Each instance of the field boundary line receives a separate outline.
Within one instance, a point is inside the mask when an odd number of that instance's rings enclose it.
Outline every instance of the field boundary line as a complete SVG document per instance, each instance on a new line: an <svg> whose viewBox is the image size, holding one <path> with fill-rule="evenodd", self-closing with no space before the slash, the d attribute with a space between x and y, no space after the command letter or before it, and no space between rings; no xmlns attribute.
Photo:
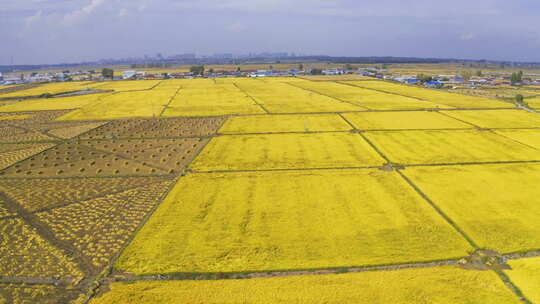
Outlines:
<svg viewBox="0 0 540 304"><path fill-rule="evenodd" d="M243 89L239 87L237 83L235 82L233 82L233 84L237 89L245 94L257 105L267 114L271 114L271 112L262 104L257 101L253 96Z"/></svg>
<svg viewBox="0 0 540 304"><path fill-rule="evenodd" d="M321 171L344 170L353 170L376 169L380 169L382 166L366 166L352 167L322 167L316 168L318 167L308 168L286 168L264 169L242 169L220 170L189 170L188 172L192 174L224 174L231 173L229 174L240 173L275 172L308 171Z"/></svg>
<svg viewBox="0 0 540 304"><path fill-rule="evenodd" d="M157 117L157 118L161 118L166 110L167 110L172 102L176 97L179 93L182 88L182 86L180 86L177 90L172 96L169 100L168 102L163 108L160 112L160 113Z"/></svg>
<svg viewBox="0 0 540 304"><path fill-rule="evenodd" d="M330 95L325 94L317 91L316 90L308 89L302 87L289 82L283 82L283 83L296 88L313 93L330 98L338 101L344 103L350 104L357 107L362 108L360 109L370 110L370 108L365 106L356 104L352 102Z"/></svg>
<svg viewBox="0 0 540 304"><path fill-rule="evenodd" d="M533 304L523 293L519 287L513 283L511 279L501 270L497 269L492 269L497 275L501 280L505 286L507 286L510 290L512 292L518 297L521 302L528 304Z"/></svg>
<svg viewBox="0 0 540 304"><path fill-rule="evenodd" d="M96 270L90 261L78 249L67 242L58 239L54 233L50 229L48 225L44 223L35 215L29 212L15 200L10 197L4 192L0 190L0 198L2 198L8 207L10 209L19 215L23 222L35 229L36 233L51 245L64 253L68 259L76 263L85 276L93 274Z"/></svg>
<svg viewBox="0 0 540 304"><path fill-rule="evenodd" d="M432 200L408 177L402 172L398 169L396 170L401 177L426 201L432 206L434 210L450 224L474 249L480 249L480 248L473 239L466 234L446 213Z"/></svg>
<svg viewBox="0 0 540 304"><path fill-rule="evenodd" d="M332 81L340 84L349 86L377 92L393 95L404 97L405 97L418 100L431 103L435 105L440 105L432 101L416 97L411 96L383 90L380 89L368 88L358 85L350 83L346 83L342 80L334 80ZM385 82L382 80L372 80L375 81L380 81Z"/></svg>
<svg viewBox="0 0 540 304"><path fill-rule="evenodd" d="M294 269L249 271L225 272L176 272L164 274L132 275L123 275L119 273L114 277L114 281L124 282L147 281L171 281L194 280L209 280L248 279L290 276L315 275L328 275L346 273L355 273L381 271L397 271L405 269L438 267L443 266L455 266L459 265L459 260L466 257L463 257L415 262L394 263L374 265L356 266L325 267L317 268Z"/></svg>
<svg viewBox="0 0 540 304"><path fill-rule="evenodd" d="M486 129L488 128L483 128L473 123L460 119L443 112L444 111L439 111L439 114L443 115L454 120L470 125L474 127L474 128L481 129Z"/></svg>

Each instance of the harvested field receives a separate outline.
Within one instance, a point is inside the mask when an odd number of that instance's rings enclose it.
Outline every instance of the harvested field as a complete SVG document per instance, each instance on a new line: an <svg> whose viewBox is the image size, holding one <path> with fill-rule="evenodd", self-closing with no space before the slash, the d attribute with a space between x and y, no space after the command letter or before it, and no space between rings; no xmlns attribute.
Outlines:
<svg viewBox="0 0 540 304"><path fill-rule="evenodd" d="M69 301L76 299L81 292L80 290L63 288L51 285L37 284L10 284L0 283L0 303L19 304L29 304L33 303L46 304L69 303Z"/></svg>
<svg viewBox="0 0 540 304"><path fill-rule="evenodd" d="M342 115L358 129L363 130L396 130L419 129L462 129L473 128L473 126L445 116L437 112L421 111L406 111L402 112L372 112L346 113Z"/></svg>
<svg viewBox="0 0 540 304"><path fill-rule="evenodd" d="M29 118L31 116L27 114L21 115L23 114L16 114L14 115L0 115L0 121L18 120L25 119Z"/></svg>
<svg viewBox="0 0 540 304"><path fill-rule="evenodd" d="M231 135L213 138L209 144L193 163L190 169L198 171L227 170L256 170L314 168L330 168L351 167L382 166L385 162L376 152L360 135L349 133L321 133L319 134L273 134L251 135Z"/></svg>
<svg viewBox="0 0 540 304"><path fill-rule="evenodd" d="M3 169L13 165L17 162L54 146L53 144L38 144L35 143L31 144L4 144L0 145L0 169Z"/></svg>
<svg viewBox="0 0 540 304"><path fill-rule="evenodd" d="M13 219L4 219L0 220L0 262L0 276L5 277L81 277L84 276L77 264L60 250L51 245L49 242L39 235L36 229L26 224L22 219L15 218Z"/></svg>
<svg viewBox="0 0 540 304"><path fill-rule="evenodd" d="M0 142L5 143L14 143L33 142L37 142L50 141L54 139L46 135L31 129L26 128L22 128L18 126L12 126L5 124L7 125L0 125Z"/></svg>
<svg viewBox="0 0 540 304"><path fill-rule="evenodd" d="M270 115L250 116L232 117L228 119L219 131L220 134L262 133L298 132L311 132L334 131L346 131L352 129L339 115L333 114L313 114L311 115Z"/></svg>
<svg viewBox="0 0 540 304"><path fill-rule="evenodd" d="M515 161L533 161L540 160L540 151L488 131L466 130L454 130L450 131L434 130L426 130L424 131L396 131L366 132L365 136L377 146L379 150L393 162L401 164L436 164L490 162Z"/></svg>
<svg viewBox="0 0 540 304"><path fill-rule="evenodd" d="M138 188L148 184L152 184L161 183L170 179L167 177L135 177L125 178L59 178L27 179L23 180L19 179L0 179L0 191L17 201L22 207L31 212L47 209L65 206L73 203L87 201L98 197Z"/></svg>
<svg viewBox="0 0 540 304"><path fill-rule="evenodd" d="M521 303L493 272L469 271L453 267L443 267L439 268L413 269L384 272L351 273L335 275L311 275L243 280L177 281L142 282L130 283L112 283L111 291L91 301L90 304L105 304L112 303L123 304L164 303L174 304L193 303L218 304L235 303L265 304L284 303L324 303L328 304L365 303L415 304L422 303L459 304L482 303L515 304Z"/></svg>
<svg viewBox="0 0 540 304"><path fill-rule="evenodd" d="M81 255L90 260L92 265L99 268L106 266L110 260L126 243L143 219L156 204L171 184L171 180L166 180L158 183L154 183L114 194L105 194L99 198L73 203L63 207L37 213L36 215L54 234L57 238L72 245Z"/></svg>
<svg viewBox="0 0 540 304"><path fill-rule="evenodd" d="M91 131L81 136L82 139L101 139L124 138L165 137L196 136L206 136L213 135L223 123L224 119L220 118L170 118L172 119L125 120L117 121L113 121L100 128Z"/></svg>
<svg viewBox="0 0 540 304"><path fill-rule="evenodd" d="M537 286L540 286L540 258L530 258L518 260L512 260L507 263L513 268L510 270L506 270L505 272L513 282L517 285L527 298L536 303L540 302L540 291Z"/></svg>
<svg viewBox="0 0 540 304"><path fill-rule="evenodd" d="M502 164L500 165L429 167L408 168L403 172L482 248L488 248L504 253L520 251L533 250L540 248L540 223L538 219L540 215L540 190L537 186L540 181L540 164Z"/></svg>
<svg viewBox="0 0 540 304"><path fill-rule="evenodd" d="M447 223L411 188L394 172L363 170L346 170L209 174L195 174L182 178L164 202L123 253L115 267L119 270L137 274L189 272L233 272L319 268L385 264L453 258L465 255L471 248L461 236Z"/></svg>

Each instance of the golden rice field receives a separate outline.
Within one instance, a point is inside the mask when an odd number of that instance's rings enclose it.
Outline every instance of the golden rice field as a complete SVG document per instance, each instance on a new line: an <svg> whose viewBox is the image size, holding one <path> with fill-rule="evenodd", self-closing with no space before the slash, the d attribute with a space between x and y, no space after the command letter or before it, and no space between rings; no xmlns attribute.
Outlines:
<svg viewBox="0 0 540 304"><path fill-rule="evenodd" d="M451 107L409 97L372 90L365 89L350 85L332 82L306 82L296 83L295 86L303 88L307 90L312 91L342 100L372 110L392 110L412 109L453 108Z"/></svg>
<svg viewBox="0 0 540 304"><path fill-rule="evenodd" d="M376 170L347 170L221 174L195 174L182 179L120 258L115 267L119 270L137 274L188 272L229 272L320 268L387 264L452 258L466 255L472 248L428 205L394 172Z"/></svg>
<svg viewBox="0 0 540 304"><path fill-rule="evenodd" d="M488 131L466 130L411 130L406 131L392 131L370 132L365 135L372 142L393 162L406 165L417 164L450 164L486 162L540 161L540 150L536 149L497 134Z"/></svg>
<svg viewBox="0 0 540 304"><path fill-rule="evenodd" d="M465 129L474 127L471 125L443 115L437 112L423 111L412 111L408 112L369 112L347 113L342 115L356 128L362 130L409 130L450 129Z"/></svg>
<svg viewBox="0 0 540 304"><path fill-rule="evenodd" d="M205 149L193 163L191 169L197 171L268 169L334 168L380 166L384 164L384 160L376 152L360 135L351 133L320 133L316 134L272 134L250 135L233 135L214 138Z"/></svg>
<svg viewBox="0 0 540 304"><path fill-rule="evenodd" d="M497 164L499 165L431 167L408 168L403 172L451 218L482 248L489 248L505 253L521 251L534 250L540 247L540 222L537 218L540 214L540 207L538 203L540 192L537 186L540 181L540 164Z"/></svg>
<svg viewBox="0 0 540 304"><path fill-rule="evenodd" d="M42 84L36 87L14 92L4 94L0 93L0 98L26 97L31 96L39 96L43 94L57 94L78 91L86 90L95 87L96 83L87 81L83 82L68 82L52 83Z"/></svg>
<svg viewBox="0 0 540 304"><path fill-rule="evenodd" d="M472 96L455 94L431 89L427 89L380 81L347 81L346 83L364 88L378 90L384 92L392 93L415 98L457 108L505 108L510 107L506 103L485 98Z"/></svg>
<svg viewBox="0 0 540 304"><path fill-rule="evenodd" d="M176 281L121 283L112 283L110 292L91 301L91 304L117 303L122 304L164 303L176 304L193 303L217 304L226 302L233 303L273 304L278 303L330 303L334 304L351 303L384 303L407 304L430 303L450 304L461 303L487 303L516 304L521 303L504 285L494 273L464 270L454 267L441 267L439 268L413 269L385 272L372 272L331 275L309 275L289 277L261 278L242 280L202 281Z"/></svg>
<svg viewBox="0 0 540 304"><path fill-rule="evenodd" d="M518 285L525 296L535 303L540 302L540 291L537 286L540 286L540 258L536 257L537 258L533 258L509 261L509 265L513 268L504 272L510 277L510 279Z"/></svg>
<svg viewBox="0 0 540 304"><path fill-rule="evenodd" d="M520 109L508 102L402 85L350 75L338 77L215 78L55 83L21 87L0 96L0 303L150 303L376 303L442 303L455 304L540 302L540 226L540 114ZM77 91L91 94L44 98L40 94L59 94ZM531 107L535 98L526 98Z"/></svg>
<svg viewBox="0 0 540 304"><path fill-rule="evenodd" d="M266 113L261 107L257 105L255 101L233 84L225 84L219 85L210 83L208 84L202 84L198 86L188 85L183 85L178 93L167 107L162 116L214 116L236 114L251 114Z"/></svg>

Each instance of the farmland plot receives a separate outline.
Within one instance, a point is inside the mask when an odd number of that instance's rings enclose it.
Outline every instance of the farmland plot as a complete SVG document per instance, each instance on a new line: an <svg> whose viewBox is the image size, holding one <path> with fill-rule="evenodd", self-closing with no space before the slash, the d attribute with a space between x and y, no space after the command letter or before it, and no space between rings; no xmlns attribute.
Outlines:
<svg viewBox="0 0 540 304"><path fill-rule="evenodd" d="M161 82L160 80L140 80L136 81L131 80L127 81L120 81L106 82L100 83L95 87L100 90L113 90L117 92L134 91L150 90ZM171 88L174 90L177 88Z"/></svg>
<svg viewBox="0 0 540 304"><path fill-rule="evenodd" d="M394 172L361 169L357 170L332 170L211 174L193 174L182 178L151 218L120 257L115 267L119 270L139 274L187 272L230 272L322 268L433 260L463 256L471 249L464 239Z"/></svg>
<svg viewBox="0 0 540 304"><path fill-rule="evenodd" d="M457 108L509 108L513 107L511 104L479 97L456 94L430 89L409 86L380 81L346 81L346 83L369 89L374 89L382 91L416 98Z"/></svg>
<svg viewBox="0 0 540 304"><path fill-rule="evenodd" d="M224 118L172 118L168 119L140 119L112 121L103 127L90 131L79 137L82 139L101 139L124 138L166 137L195 136L208 136L214 134L217 130L224 122Z"/></svg>
<svg viewBox="0 0 540 304"><path fill-rule="evenodd" d="M183 87L179 93L172 101L163 114L163 116L212 116L234 114L250 114L265 113L263 109L251 98L232 84L223 84L219 85L213 83L202 86Z"/></svg>
<svg viewBox="0 0 540 304"><path fill-rule="evenodd" d="M89 106L105 97L110 96L112 93L104 93L102 94L89 94L77 96L34 99L25 100L12 104L0 107L0 112L14 112L35 111L54 110L77 109L85 106Z"/></svg>
<svg viewBox="0 0 540 304"><path fill-rule="evenodd" d="M366 132L365 136L370 140L393 162L401 164L436 164L490 162L513 161L525 161L540 160L540 151L488 131L466 130L453 130L449 131L437 130L424 130L420 131L394 131Z"/></svg>
<svg viewBox="0 0 540 304"><path fill-rule="evenodd" d="M277 169L320 168L354 167L377 166L384 165L384 161L359 134L346 133L321 133L319 134L274 134L252 135L229 135L214 138L191 165L191 169L200 171L219 170L244 170Z"/></svg>
<svg viewBox="0 0 540 304"><path fill-rule="evenodd" d="M508 263L513 269L505 271L512 281L519 287L526 297L535 303L540 302L540 291L537 286L540 286L540 258L536 257L537 258L531 258L516 260L512 260Z"/></svg>
<svg viewBox="0 0 540 304"><path fill-rule="evenodd" d="M258 103L263 105L270 113L305 113L328 112L351 111L359 111L366 110L366 108L355 105L345 102L313 92L298 88L285 83L274 82L270 83L266 83L255 80L244 80L237 83L238 87L255 99Z"/></svg>
<svg viewBox="0 0 540 304"><path fill-rule="evenodd" d="M26 97L35 96L39 96L43 94L51 94L53 95L63 93L74 92L79 91L83 91L93 86L92 82L85 81L81 82L65 82L49 83L40 85L36 87L4 94L0 93L0 98Z"/></svg>
<svg viewBox="0 0 540 304"><path fill-rule="evenodd" d="M53 144L46 144L48 143L38 144L35 143L31 144L4 144L0 145L0 169L6 168L28 157L45 150L54 146Z"/></svg>
<svg viewBox="0 0 540 304"><path fill-rule="evenodd" d="M193 303L221 304L226 303L270 304L279 303L325 303L330 304L363 303L382 303L405 304L431 303L450 304L483 303L514 304L521 303L493 272L470 271L452 267L441 267L439 268L413 269L394 271L354 273L334 275L309 275L288 277L260 278L247 280L195 281L169 281L126 283L113 283L109 292L91 301L90 304L105 304L112 303L123 304L164 303L174 304Z"/></svg>
<svg viewBox="0 0 540 304"><path fill-rule="evenodd" d="M467 122L483 128L540 128L540 115L521 110L516 109L514 110L495 110L473 111L447 111L445 114Z"/></svg>
<svg viewBox="0 0 540 304"><path fill-rule="evenodd" d="M103 98L99 101L83 107L60 118L59 120L98 120L137 117L159 117L164 108L174 96L178 90L175 89L165 89L161 90L152 90L125 92L116 93Z"/></svg>
<svg viewBox="0 0 540 304"><path fill-rule="evenodd" d="M224 134L257 133L301 132L339 131L346 131L352 129L342 118L335 114L314 114L310 115L268 115L230 117L219 131L219 133Z"/></svg>
<svg viewBox="0 0 540 304"><path fill-rule="evenodd" d="M422 167L408 168L403 172L454 221L482 248L493 249L504 253L537 249L540 248L540 192L537 186L540 182L540 165L536 164L500 165L429 167Z"/></svg>
<svg viewBox="0 0 540 304"><path fill-rule="evenodd" d="M76 263L69 257L60 250L54 247L46 240L40 236L34 228L29 226L21 219L15 218L13 219L4 219L0 220L0 262L0 276L7 277L17 276L24 277L81 277L83 274Z"/></svg>
<svg viewBox="0 0 540 304"><path fill-rule="evenodd" d="M525 144L540 150L540 129L500 129L495 131L496 133L507 137Z"/></svg>
<svg viewBox="0 0 540 304"><path fill-rule="evenodd" d="M369 112L345 113L342 115L358 129L363 130L400 130L423 129L463 129L472 128L472 126L454 119L447 117L436 112L422 111L406 111L402 112Z"/></svg>
<svg viewBox="0 0 540 304"><path fill-rule="evenodd" d="M68 301L76 298L82 291L75 289L68 289L63 287L59 287L51 285L27 284L20 284L0 283L0 303L19 304L25 304L34 303L47 304L68 303Z"/></svg>
<svg viewBox="0 0 540 304"><path fill-rule="evenodd" d="M413 98L366 89L333 82L314 82L307 81L299 83L294 83L295 86L310 90L326 95L350 102L369 109L376 110L388 110L413 109L451 108L451 107Z"/></svg>

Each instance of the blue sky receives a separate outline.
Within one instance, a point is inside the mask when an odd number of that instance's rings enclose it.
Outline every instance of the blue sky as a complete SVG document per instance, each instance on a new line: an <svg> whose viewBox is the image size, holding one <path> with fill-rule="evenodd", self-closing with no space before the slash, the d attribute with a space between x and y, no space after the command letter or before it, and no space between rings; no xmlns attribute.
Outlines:
<svg viewBox="0 0 540 304"><path fill-rule="evenodd" d="M276 51L343 56L401 56L532 61L540 61L540 1L534 0L467 0L438 1L416 0L403 1L391 0L364 1L360 0L180 0L0 0L0 64L10 64L12 56L15 64L55 63L135 56L160 53L166 55L194 52L200 54Z"/></svg>

